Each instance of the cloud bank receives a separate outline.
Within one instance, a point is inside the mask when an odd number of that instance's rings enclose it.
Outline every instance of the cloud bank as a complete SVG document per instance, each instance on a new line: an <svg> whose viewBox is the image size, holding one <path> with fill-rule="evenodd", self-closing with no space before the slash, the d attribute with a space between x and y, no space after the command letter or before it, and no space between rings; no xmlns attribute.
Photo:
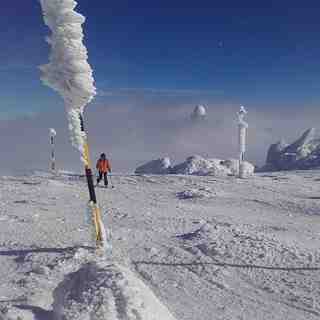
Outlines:
<svg viewBox="0 0 320 320"><path fill-rule="evenodd" d="M238 156L237 114L240 105L232 104L227 104L205 101L208 113L206 120L199 123L192 123L190 116L195 106L194 102L188 102L189 98L178 101L174 98L161 99L140 96L133 99L130 94L130 99L114 100L108 103L101 101L90 106L86 113L92 157L97 157L101 152L105 152L111 160L115 172L133 172L136 167L149 160L160 157L169 156L174 163L184 160L188 156L197 154L207 157L226 158ZM57 132L56 143L57 168L82 172L76 152L70 146L67 121L62 107L53 113L44 113L14 120L6 120L0 121L0 141L1 159L0 174L24 171L34 169L48 169L50 156L50 147L48 139L48 128L55 128ZM289 142L295 140L306 128L317 127L317 120L320 116L320 108L310 107L297 109L289 108L256 108L247 106L248 112L247 120L249 124L248 135L248 145L246 159L261 166L264 163L268 146L283 137Z"/></svg>

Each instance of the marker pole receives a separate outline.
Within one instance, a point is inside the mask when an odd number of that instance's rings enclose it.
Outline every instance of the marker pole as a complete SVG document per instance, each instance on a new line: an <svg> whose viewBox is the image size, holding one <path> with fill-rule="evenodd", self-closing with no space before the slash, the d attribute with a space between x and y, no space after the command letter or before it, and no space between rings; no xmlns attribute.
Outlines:
<svg viewBox="0 0 320 320"><path fill-rule="evenodd" d="M105 228L104 228L101 216L101 212L99 207L97 201L94 185L90 159L89 152L89 147L87 138L87 134L85 132L84 126L84 122L82 114L79 114L81 126L81 130L85 139L84 152L83 157L84 155L85 167L85 172L87 183L89 194L89 205L92 211L92 218L94 226L95 232L95 239L97 247L102 247L107 239L106 240Z"/></svg>
<svg viewBox="0 0 320 320"><path fill-rule="evenodd" d="M56 173L56 169L55 154L55 141L56 131L52 128L49 129L50 143L51 148L50 165L50 170L53 174Z"/></svg>
<svg viewBox="0 0 320 320"><path fill-rule="evenodd" d="M244 121L244 117L247 113L247 112L244 107L245 106L241 106L239 112L237 113L238 117L238 121L239 139L239 178L245 178L245 173L243 169L243 163L245 159L246 145L246 137L247 133L248 123Z"/></svg>

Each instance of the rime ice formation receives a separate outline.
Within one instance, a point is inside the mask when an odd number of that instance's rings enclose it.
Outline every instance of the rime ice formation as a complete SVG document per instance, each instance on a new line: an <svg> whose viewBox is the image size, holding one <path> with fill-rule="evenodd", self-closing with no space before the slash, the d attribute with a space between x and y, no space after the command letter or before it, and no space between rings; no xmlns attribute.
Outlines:
<svg viewBox="0 0 320 320"><path fill-rule="evenodd" d="M196 155L187 158L186 161L173 167L171 172L175 174L200 175L224 176L233 175L239 175L239 161L234 159L227 160L213 159L206 159ZM254 172L254 166L248 162L244 162L246 176L251 176Z"/></svg>
<svg viewBox="0 0 320 320"><path fill-rule="evenodd" d="M59 93L64 100L68 117L72 144L83 154L84 135L81 131L79 115L83 113L85 106L92 100L96 93L96 89L94 85L94 81L91 68L88 62L88 57L87 50L83 43L84 33L83 35L82 25L85 21L85 17L74 11L78 2L71 0L40 0L45 24L49 27L51 34L46 39L51 48L49 59L49 63L40 67L42 73L41 78L42 82Z"/></svg>
<svg viewBox="0 0 320 320"><path fill-rule="evenodd" d="M135 173L140 174L169 174L202 175L222 176L235 175L239 175L239 160L233 159L224 160L218 159L206 159L197 155L193 155L195 156L188 157L184 162L171 167L170 162L164 160L168 158L153 160L139 167L135 171ZM250 162L245 161L243 162L245 174L247 176L252 176L254 172L254 167Z"/></svg>
<svg viewBox="0 0 320 320"><path fill-rule="evenodd" d="M55 129L51 128L50 127L49 132L50 137L55 137L57 133L56 133Z"/></svg>

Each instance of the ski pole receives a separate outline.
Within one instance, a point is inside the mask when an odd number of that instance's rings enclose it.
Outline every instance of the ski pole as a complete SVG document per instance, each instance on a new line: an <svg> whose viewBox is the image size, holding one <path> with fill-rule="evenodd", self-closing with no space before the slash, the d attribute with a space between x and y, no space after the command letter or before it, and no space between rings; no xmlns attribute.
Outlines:
<svg viewBox="0 0 320 320"><path fill-rule="evenodd" d="M113 188L115 188L112 181L112 176L110 175L109 174L111 186Z"/></svg>

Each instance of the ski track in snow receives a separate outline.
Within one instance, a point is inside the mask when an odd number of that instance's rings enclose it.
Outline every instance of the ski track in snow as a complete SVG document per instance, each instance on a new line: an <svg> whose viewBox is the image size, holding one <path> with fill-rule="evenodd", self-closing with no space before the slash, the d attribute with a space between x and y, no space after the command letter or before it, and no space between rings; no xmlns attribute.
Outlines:
<svg viewBox="0 0 320 320"><path fill-rule="evenodd" d="M113 176L115 189L96 189L106 225L112 229L113 253L106 256L95 255L90 238L92 231L85 222L86 206L88 197L85 182L72 176L55 177L38 173L32 176L0 177L0 319L9 320L26 319L54 320L61 319L162 319L194 320L231 319L304 319L320 319L320 198L319 189L320 171L295 172L261 174L249 179L184 176Z"/></svg>

